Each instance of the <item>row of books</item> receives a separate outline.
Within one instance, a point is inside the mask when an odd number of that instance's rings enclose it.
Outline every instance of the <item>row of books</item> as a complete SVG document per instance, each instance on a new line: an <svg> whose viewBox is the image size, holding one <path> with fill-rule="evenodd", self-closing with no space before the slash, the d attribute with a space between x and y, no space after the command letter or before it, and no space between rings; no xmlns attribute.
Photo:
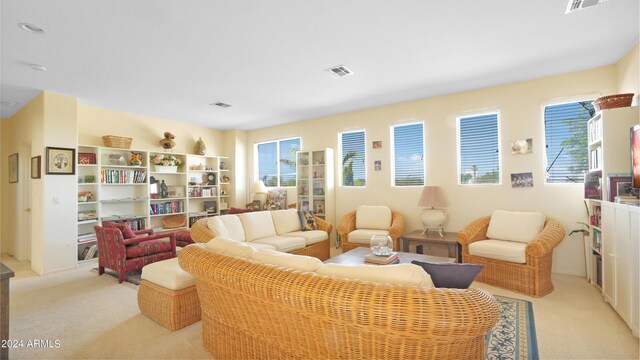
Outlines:
<svg viewBox="0 0 640 360"><path fill-rule="evenodd" d="M385 265L399 263L399 260L397 252L392 252L390 255L386 256L378 256L371 253L365 256L365 263L370 263L374 264Z"/></svg>
<svg viewBox="0 0 640 360"><path fill-rule="evenodd" d="M82 251L78 256L78 260L87 260L95 258L98 256L98 249L97 244L95 244L88 246L84 247Z"/></svg>
<svg viewBox="0 0 640 360"><path fill-rule="evenodd" d="M599 146L592 150L591 149L590 164L590 169L598 169L602 163L602 148Z"/></svg>
<svg viewBox="0 0 640 360"><path fill-rule="evenodd" d="M602 287L602 259L601 255L598 254L594 254L592 258L592 268L595 274L594 275L594 279L596 283L599 287Z"/></svg>
<svg viewBox="0 0 640 360"><path fill-rule="evenodd" d="M588 139L589 143L592 143L601 139L602 139L602 122L601 117L597 117L592 120L593 121L588 122Z"/></svg>
<svg viewBox="0 0 640 360"><path fill-rule="evenodd" d="M601 231L597 230L598 229L593 229L592 240L592 245L594 249L598 252L602 251L601 250L602 244L602 236Z"/></svg>
<svg viewBox="0 0 640 360"><path fill-rule="evenodd" d="M88 232L86 233L78 234L77 239L78 243L80 243L95 240L96 238L96 236L94 232Z"/></svg>
<svg viewBox="0 0 640 360"><path fill-rule="evenodd" d="M631 205L640 205L640 200L639 198L635 196L628 195L626 196L616 196L615 198L615 202L617 203Z"/></svg>
<svg viewBox="0 0 640 360"><path fill-rule="evenodd" d="M601 225L601 206L599 205L594 205L592 210L592 214L590 217L590 222L592 226L600 227Z"/></svg>
<svg viewBox="0 0 640 360"><path fill-rule="evenodd" d="M133 215L113 215L115 216L106 217L102 218L102 221L124 221L128 222L131 229L135 231L140 230L146 229L146 216L142 217L137 217Z"/></svg>
<svg viewBox="0 0 640 360"><path fill-rule="evenodd" d="M182 201L170 201L172 202L167 202L150 204L150 215L169 214L176 213L180 213L184 212L184 205Z"/></svg>
<svg viewBox="0 0 640 360"><path fill-rule="evenodd" d="M217 196L217 188L213 187L212 188L192 187L193 188L189 188L189 197L193 198L196 197L208 197Z"/></svg>
<svg viewBox="0 0 640 360"><path fill-rule="evenodd" d="M146 178L146 172L137 170L123 170L105 169L101 169L101 183L105 184L112 184L125 183L129 184L134 183L144 183Z"/></svg>

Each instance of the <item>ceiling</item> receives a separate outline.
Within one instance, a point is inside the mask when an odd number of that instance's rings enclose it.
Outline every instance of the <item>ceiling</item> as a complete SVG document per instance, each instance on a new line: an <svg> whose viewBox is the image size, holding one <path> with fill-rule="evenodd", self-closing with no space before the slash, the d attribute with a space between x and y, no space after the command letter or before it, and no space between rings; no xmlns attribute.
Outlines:
<svg viewBox="0 0 640 360"><path fill-rule="evenodd" d="M566 15L567 0L514 1L510 0L395 0L253 1L189 0L2 0L0 4L0 49L2 118L11 116L42 90L75 96L83 104L221 129L254 129L360 109L592 68L617 62L639 39L639 0L614 0ZM341 64L353 71L354 75L338 79L323 70ZM22 30L18 23L31 23L44 29L43 35ZM216 101L233 105L226 109L210 106ZM46 72L32 70L34 64L45 66Z"/></svg>

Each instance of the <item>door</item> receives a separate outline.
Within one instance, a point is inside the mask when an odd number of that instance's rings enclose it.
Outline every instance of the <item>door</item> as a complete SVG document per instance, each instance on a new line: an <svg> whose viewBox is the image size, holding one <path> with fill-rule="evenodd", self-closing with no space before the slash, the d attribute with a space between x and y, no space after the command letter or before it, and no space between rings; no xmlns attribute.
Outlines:
<svg viewBox="0 0 640 360"><path fill-rule="evenodd" d="M31 188L32 183L31 174L31 144L26 144L22 146L22 150L20 156L24 156L20 164L21 184L23 210L22 223L22 234L19 246L21 249L21 261L31 261L32 235L31 227L32 225L32 215Z"/></svg>

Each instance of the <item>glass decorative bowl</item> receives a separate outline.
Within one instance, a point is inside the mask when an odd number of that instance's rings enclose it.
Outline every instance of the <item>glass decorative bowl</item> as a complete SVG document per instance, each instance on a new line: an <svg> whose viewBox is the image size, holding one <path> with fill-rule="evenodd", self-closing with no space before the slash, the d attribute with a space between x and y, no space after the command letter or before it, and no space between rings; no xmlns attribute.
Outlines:
<svg viewBox="0 0 640 360"><path fill-rule="evenodd" d="M391 237L386 235L373 235L371 239L370 246L372 253L377 256L386 256L390 255L393 251L393 241Z"/></svg>

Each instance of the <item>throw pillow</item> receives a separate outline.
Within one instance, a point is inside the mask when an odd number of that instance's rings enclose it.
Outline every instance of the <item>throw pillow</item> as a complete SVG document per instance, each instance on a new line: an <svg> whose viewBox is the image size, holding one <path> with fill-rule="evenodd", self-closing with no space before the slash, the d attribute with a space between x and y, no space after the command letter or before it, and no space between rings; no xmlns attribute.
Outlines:
<svg viewBox="0 0 640 360"><path fill-rule="evenodd" d="M302 231L306 231L306 223L305 212L301 210L299 210L297 211L301 225L301 227Z"/></svg>
<svg viewBox="0 0 640 360"><path fill-rule="evenodd" d="M105 224L104 222L103 225L105 227L118 228L121 232L123 236L124 239L129 239L134 238L137 236L136 235L130 227L129 223L125 221L126 222L112 222Z"/></svg>
<svg viewBox="0 0 640 360"><path fill-rule="evenodd" d="M415 261L415 260L410 263L420 266L430 275L435 287L440 288L448 288L467 289L475 279L483 268L483 265L475 264L447 263L434 263Z"/></svg>
<svg viewBox="0 0 640 360"><path fill-rule="evenodd" d="M248 212L252 212L254 211L250 208L241 208L231 207L228 213L231 214L239 214Z"/></svg>
<svg viewBox="0 0 640 360"><path fill-rule="evenodd" d="M303 228L305 230L303 231L313 230L317 230L317 224L315 223L315 219L314 215L312 211L304 211L305 224Z"/></svg>

